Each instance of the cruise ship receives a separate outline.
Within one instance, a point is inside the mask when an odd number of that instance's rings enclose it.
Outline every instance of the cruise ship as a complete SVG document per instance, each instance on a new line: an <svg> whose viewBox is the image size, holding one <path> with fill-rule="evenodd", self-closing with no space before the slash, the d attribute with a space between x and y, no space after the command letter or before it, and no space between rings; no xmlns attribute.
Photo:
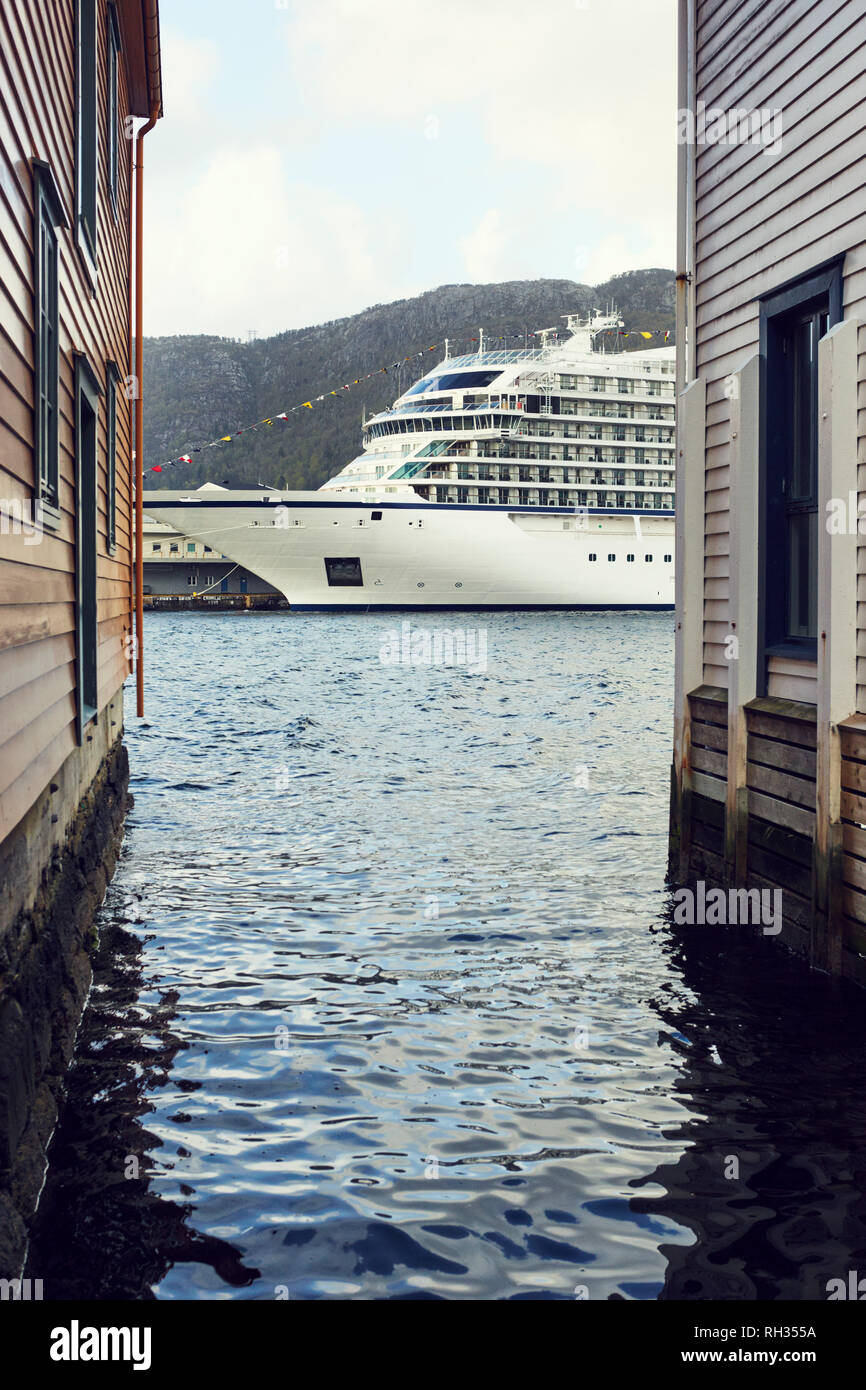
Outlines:
<svg viewBox="0 0 866 1390"><path fill-rule="evenodd" d="M566 328L542 330L525 349L487 350L481 333L477 352L442 359L388 408L364 421L361 453L317 492L227 490L210 483L197 491L144 491L145 513L258 575L285 595L294 610L495 609L666 609L674 603L674 347L631 352L606 350L609 334L624 327L618 312L587 315L565 315Z"/></svg>

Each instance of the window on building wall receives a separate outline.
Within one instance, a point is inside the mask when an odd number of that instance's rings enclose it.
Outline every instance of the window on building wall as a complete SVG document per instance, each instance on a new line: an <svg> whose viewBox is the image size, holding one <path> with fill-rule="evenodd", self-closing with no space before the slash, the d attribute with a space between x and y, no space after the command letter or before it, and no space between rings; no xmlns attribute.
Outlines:
<svg viewBox="0 0 866 1390"><path fill-rule="evenodd" d="M82 742L84 726L96 715L98 705L98 607L97 552L99 403L102 388L86 358L78 353L75 366L75 508L76 630L78 741Z"/></svg>
<svg viewBox="0 0 866 1390"><path fill-rule="evenodd" d="M95 268L97 256L98 148L98 67L97 0L77 0L76 11L76 219L79 244Z"/></svg>
<svg viewBox="0 0 866 1390"><path fill-rule="evenodd" d="M113 3L108 5L108 182L113 211L116 215L118 211L119 187L119 100L120 36L116 7Z"/></svg>
<svg viewBox="0 0 866 1390"><path fill-rule="evenodd" d="M817 649L818 455L818 341L841 316L841 262L837 262L777 291L761 300L761 348L767 365L761 412L762 463L761 500L762 599L759 615L765 654L789 654L814 660Z"/></svg>
<svg viewBox="0 0 866 1390"><path fill-rule="evenodd" d="M116 366L109 362L107 374L106 389L106 541L108 552L113 554L117 546L117 396L119 376Z"/></svg>
<svg viewBox="0 0 866 1390"><path fill-rule="evenodd" d="M59 398L59 312L57 227L66 225L58 190L50 165L33 160L34 193L35 373L34 394L35 412L36 494L42 521L55 525L59 523L59 447L58 424Z"/></svg>

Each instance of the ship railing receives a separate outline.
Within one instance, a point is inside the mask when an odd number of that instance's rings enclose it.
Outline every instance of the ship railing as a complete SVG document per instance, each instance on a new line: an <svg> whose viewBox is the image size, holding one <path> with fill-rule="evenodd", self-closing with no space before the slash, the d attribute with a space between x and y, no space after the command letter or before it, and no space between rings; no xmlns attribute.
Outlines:
<svg viewBox="0 0 866 1390"><path fill-rule="evenodd" d="M514 362L543 360L549 355L548 351L541 349L527 349L523 350L513 350L495 351L467 354L448 360L449 369L459 366L469 365L480 362L491 365L506 365Z"/></svg>

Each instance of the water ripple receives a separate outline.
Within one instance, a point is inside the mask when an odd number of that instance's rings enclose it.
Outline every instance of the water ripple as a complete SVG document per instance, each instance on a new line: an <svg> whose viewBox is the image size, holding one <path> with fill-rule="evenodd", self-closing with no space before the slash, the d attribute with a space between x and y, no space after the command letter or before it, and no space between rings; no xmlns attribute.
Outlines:
<svg viewBox="0 0 866 1390"><path fill-rule="evenodd" d="M727 952L678 940L664 919L672 638L670 615L462 615L460 622L488 628L488 672L381 665L382 620L371 616L157 614L147 619L147 721L127 720L135 805L122 862L103 913L107 947L81 1040L42 1212L53 1233L33 1245L57 1292L168 1298L531 1298L701 1296L815 1297L808 1270L770 1269L764 1255L791 1217L761 1176L773 1156L787 1203L793 1169L809 1201L818 1164L848 1222L826 1259L843 1262L863 1233L862 1201L849 1150L865 1129L863 1100L852 1098L821 1158L801 1155L794 1137L803 1077L830 1056L811 1023L781 1031L785 1066L771 1051L770 1001L782 981L796 999L807 989L799 968L738 941ZM118 1198L117 1147L90 1152L88 1135L111 1131L143 1164L138 1204ZM720 1190L710 1169L733 1144L744 1146L744 1177ZM863 1027L846 997L831 996L836 1029L860 1047ZM115 932L127 933L125 974L118 976ZM126 1268L102 1249L107 1225ZM735 1227L728 1252L714 1211ZM738 989L727 976L746 951Z"/></svg>

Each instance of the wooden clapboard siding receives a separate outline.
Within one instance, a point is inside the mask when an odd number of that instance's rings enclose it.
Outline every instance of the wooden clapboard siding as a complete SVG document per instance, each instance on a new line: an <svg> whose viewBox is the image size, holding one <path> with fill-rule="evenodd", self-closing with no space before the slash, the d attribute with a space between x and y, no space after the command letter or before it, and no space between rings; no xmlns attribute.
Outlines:
<svg viewBox="0 0 866 1390"><path fill-rule="evenodd" d="M842 892L845 944L851 950L866 954L866 723L864 716L855 716L839 725L841 745L841 779L842 789L841 808L843 821Z"/></svg>
<svg viewBox="0 0 866 1390"><path fill-rule="evenodd" d="M69 671L74 661L74 638L71 632L57 634L19 647L8 647L0 652L0 703L14 692L23 700L23 688L39 678L48 680L56 671Z"/></svg>
<svg viewBox="0 0 866 1390"><path fill-rule="evenodd" d="M730 619L728 574L722 558L728 554L730 413L725 381L759 345L758 296L844 251L843 313L866 318L866 13L858 0L820 0L809 6L792 6L785 0L697 0L695 7L695 96L707 108L781 110L781 143L775 154L749 143L698 145L695 158L695 236L694 268L695 370L706 382L705 468L706 472L705 550L704 681L727 686L724 639ZM815 665L773 659L768 672L768 694L796 701L816 701ZM866 331L860 334L859 490L866 498ZM858 552L858 630L866 635L866 535ZM857 708L866 711L866 641L859 650Z"/></svg>
<svg viewBox="0 0 866 1390"><path fill-rule="evenodd" d="M817 698L817 672L816 663L790 658L771 656L768 660L767 696L805 703L815 703Z"/></svg>
<svg viewBox="0 0 866 1390"><path fill-rule="evenodd" d="M692 788L695 794L712 802L724 803L727 774L727 702L725 688L706 685L689 696L691 739L690 763Z"/></svg>
<svg viewBox="0 0 866 1390"><path fill-rule="evenodd" d="M816 786L816 722L814 705L806 702L799 705L767 698L746 705L747 751L746 782L750 815L798 836L811 837L814 831Z"/></svg>
<svg viewBox="0 0 866 1390"><path fill-rule="evenodd" d="M59 397L59 526L46 532L39 544L27 544L26 534L0 534L0 839L18 822L76 744L75 577L76 567L75 354L84 354L104 390L112 362L124 379L129 373L130 188L128 150L123 134L126 115L146 116L157 77L145 59L144 0L118 0L117 12L124 41L118 72L118 193L116 213L110 196L108 161L109 0L98 0L99 155L97 213L97 277L92 286L75 234L75 0L11 0L0 7L0 512L34 499L35 302L33 157L50 164L69 226L58 229L60 386ZM130 468L133 404L121 387L117 394L117 546L110 554L107 542L108 453L106 411L100 408L97 444L97 598L98 606L97 685L100 710L115 696L128 673L132 572L132 502Z"/></svg>

